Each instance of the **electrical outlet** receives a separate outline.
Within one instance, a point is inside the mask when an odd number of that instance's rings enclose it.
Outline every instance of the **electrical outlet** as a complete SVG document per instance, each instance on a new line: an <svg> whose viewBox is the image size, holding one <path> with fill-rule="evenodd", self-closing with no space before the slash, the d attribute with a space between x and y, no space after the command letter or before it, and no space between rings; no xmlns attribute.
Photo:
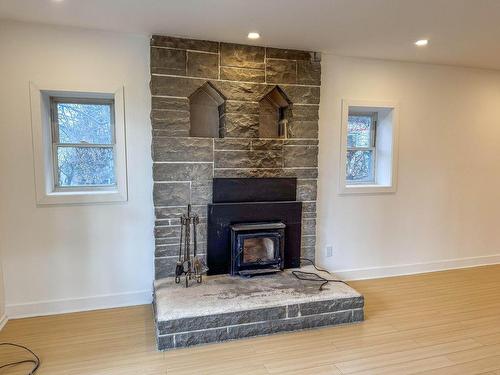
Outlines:
<svg viewBox="0 0 500 375"><path fill-rule="evenodd" d="M333 255L333 246L330 245L326 247L326 257L332 257Z"/></svg>

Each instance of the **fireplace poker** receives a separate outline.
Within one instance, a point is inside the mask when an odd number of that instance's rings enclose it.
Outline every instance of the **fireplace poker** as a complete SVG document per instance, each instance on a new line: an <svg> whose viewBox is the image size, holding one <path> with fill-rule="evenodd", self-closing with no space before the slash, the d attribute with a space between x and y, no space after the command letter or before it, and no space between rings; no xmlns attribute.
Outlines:
<svg viewBox="0 0 500 375"><path fill-rule="evenodd" d="M198 215L193 215L191 211L191 206L189 203L187 214L183 214L180 219L181 221L181 228L179 250L179 257L176 263L175 274L175 282L180 283L181 276L185 275L185 286L189 287L189 280L196 278L197 283L202 283L202 274L206 272L208 269L202 259L198 254L197 231L197 226L200 221ZM191 236L193 236L193 256L191 256ZM193 226L192 230L193 232L191 235L191 225Z"/></svg>

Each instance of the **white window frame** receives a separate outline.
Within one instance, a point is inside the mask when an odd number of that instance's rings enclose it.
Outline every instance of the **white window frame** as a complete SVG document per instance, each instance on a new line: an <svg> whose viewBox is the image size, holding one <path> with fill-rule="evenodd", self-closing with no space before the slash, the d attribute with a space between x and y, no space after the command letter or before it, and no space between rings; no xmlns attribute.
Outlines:
<svg viewBox="0 0 500 375"><path fill-rule="evenodd" d="M128 197L126 161L126 147L124 101L124 88L105 90L97 90L87 89L75 91L68 89L56 89L48 87L41 88L30 81L31 120L33 143L33 151L35 175L36 200L38 205L65 204L79 204L117 202L127 201ZM56 181L57 173L55 169L56 165L54 158L53 120L51 116L51 101L53 97L66 99L113 100L114 136L114 156L116 185L104 186L58 187Z"/></svg>
<svg viewBox="0 0 500 375"><path fill-rule="evenodd" d="M398 147L399 127L399 106L397 102L357 100L345 99L342 102L341 137L339 176L339 194L368 194L391 193L396 192L397 188ZM375 114L377 118L375 129L374 177L374 182L353 182L347 180L346 175L347 151L352 148L347 148L348 122L349 114L362 114L371 115Z"/></svg>

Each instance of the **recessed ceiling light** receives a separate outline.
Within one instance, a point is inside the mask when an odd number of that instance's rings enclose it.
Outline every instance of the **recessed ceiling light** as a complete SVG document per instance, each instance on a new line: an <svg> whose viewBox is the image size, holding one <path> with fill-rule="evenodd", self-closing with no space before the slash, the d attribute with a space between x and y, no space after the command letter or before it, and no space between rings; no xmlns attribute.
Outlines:
<svg viewBox="0 0 500 375"><path fill-rule="evenodd" d="M258 39L260 38L260 34L257 32L249 32L248 34L248 38L251 39Z"/></svg>
<svg viewBox="0 0 500 375"><path fill-rule="evenodd" d="M416 47L417 46L424 46L428 45L429 41L426 39L422 39L415 42Z"/></svg>

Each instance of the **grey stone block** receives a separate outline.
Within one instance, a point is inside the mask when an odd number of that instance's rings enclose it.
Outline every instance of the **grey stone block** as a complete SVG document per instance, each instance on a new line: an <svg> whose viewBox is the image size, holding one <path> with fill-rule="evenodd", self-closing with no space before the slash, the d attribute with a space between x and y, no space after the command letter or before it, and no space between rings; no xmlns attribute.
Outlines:
<svg viewBox="0 0 500 375"><path fill-rule="evenodd" d="M319 104L320 96L320 87L304 86L284 85L280 86L283 90L291 102L295 104Z"/></svg>
<svg viewBox="0 0 500 375"><path fill-rule="evenodd" d="M186 75L186 51L182 50L162 48L151 47L151 73L156 74L162 74L177 75L182 76Z"/></svg>
<svg viewBox="0 0 500 375"><path fill-rule="evenodd" d="M227 313L194 317L190 318L178 319L158 322L158 329L160 334L167 334L180 332L200 330L257 322L280 319L284 319L286 316L286 306L278 306L280 307L275 307Z"/></svg>
<svg viewBox="0 0 500 375"><path fill-rule="evenodd" d="M215 150L250 150L250 146L251 140L249 139L222 138L223 139L215 139L214 142L214 146Z"/></svg>
<svg viewBox="0 0 500 375"><path fill-rule="evenodd" d="M300 312L300 309L298 304L294 304L292 305L288 305L287 308L287 318L291 318L299 316Z"/></svg>
<svg viewBox="0 0 500 375"><path fill-rule="evenodd" d="M261 168L257 169L253 168L251 169L214 169L214 176L222 178L258 177L260 178L265 177L287 177L283 175L283 169L279 168Z"/></svg>
<svg viewBox="0 0 500 375"><path fill-rule="evenodd" d="M302 217L305 218L316 218L316 213L312 212L303 212Z"/></svg>
<svg viewBox="0 0 500 375"><path fill-rule="evenodd" d="M314 235L303 235L302 238L301 245L304 247L314 247L316 244L316 236Z"/></svg>
<svg viewBox="0 0 500 375"><path fill-rule="evenodd" d="M159 207L155 208L155 215L156 219L170 219L174 222L178 222L180 217L187 212L187 206L181 206L179 207ZM192 213L197 215L202 218L207 217L207 209L206 205L192 205Z"/></svg>
<svg viewBox="0 0 500 375"><path fill-rule="evenodd" d="M294 120L289 121L287 131L288 129L288 138L312 138L317 139L318 137L319 126L317 120L308 121Z"/></svg>
<svg viewBox="0 0 500 375"><path fill-rule="evenodd" d="M153 138L160 137L185 137L189 136L189 129L186 127L179 125L176 125L172 126L168 126L164 128L160 129L153 129L152 134L153 134Z"/></svg>
<svg viewBox="0 0 500 375"><path fill-rule="evenodd" d="M317 105L293 105L291 109L291 115L294 120L310 121L319 119L319 106Z"/></svg>
<svg viewBox="0 0 500 375"><path fill-rule="evenodd" d="M314 179L318 177L318 171L317 167L314 167L310 168L285 168L284 171L287 171L286 174L292 176L299 178L299 179L304 178L310 179Z"/></svg>
<svg viewBox="0 0 500 375"><path fill-rule="evenodd" d="M255 150L282 150L283 148L283 142L282 140L272 139L253 139L251 142L252 149Z"/></svg>
<svg viewBox="0 0 500 375"><path fill-rule="evenodd" d="M225 137L236 137L253 138L258 136L259 119L258 115L239 113L226 113L225 124Z"/></svg>
<svg viewBox="0 0 500 375"><path fill-rule="evenodd" d="M226 101L225 105L226 111L227 113L234 112L250 114L259 114L259 103L240 101Z"/></svg>
<svg viewBox="0 0 500 375"><path fill-rule="evenodd" d="M213 162L213 139L197 138L163 138L158 137L153 139L152 149L153 161L159 162L166 161L187 161L191 162L196 161Z"/></svg>
<svg viewBox="0 0 500 375"><path fill-rule="evenodd" d="M163 110L184 111L189 112L189 102L187 98L169 98L153 96L152 99L152 110Z"/></svg>
<svg viewBox="0 0 500 375"><path fill-rule="evenodd" d="M364 305L364 301L363 297L350 297L348 298L338 299L332 300L311 302L302 304L300 306L301 315L304 316L320 314L335 312L340 311L348 311L352 313L350 310L355 309L361 309Z"/></svg>
<svg viewBox="0 0 500 375"><path fill-rule="evenodd" d="M364 310L361 308L357 309L354 309L352 312L353 315L352 320L354 322L359 322L364 321Z"/></svg>
<svg viewBox="0 0 500 375"><path fill-rule="evenodd" d="M219 69L218 62L219 56L214 54L210 54L188 51L187 56L187 75L191 77L199 77L211 79L218 79Z"/></svg>
<svg viewBox="0 0 500 375"><path fill-rule="evenodd" d="M173 225L169 226L163 226L155 227L155 237L158 238L178 238L180 235L181 230L181 226L179 225Z"/></svg>
<svg viewBox="0 0 500 375"><path fill-rule="evenodd" d="M311 60L313 53L306 51L294 50L274 48L266 48L266 54L267 58L287 59L294 60Z"/></svg>
<svg viewBox="0 0 500 375"><path fill-rule="evenodd" d="M154 183L153 192L153 197L155 206L176 206L187 205L189 202L190 188L189 190L190 184L188 183Z"/></svg>
<svg viewBox="0 0 500 375"><path fill-rule="evenodd" d="M301 61L297 61L297 83L302 84L308 85L312 85L321 86L321 62Z"/></svg>
<svg viewBox="0 0 500 375"><path fill-rule="evenodd" d="M151 46L156 46L173 48L180 49L187 49L191 50L208 52L217 53L219 52L219 43L212 41L190 39L171 37L169 36L153 35L150 42Z"/></svg>
<svg viewBox="0 0 500 375"><path fill-rule="evenodd" d="M154 181L184 181L207 180L213 177L213 163L164 163L153 163L153 177Z"/></svg>
<svg viewBox="0 0 500 375"><path fill-rule="evenodd" d="M303 212L316 212L316 202L303 202L302 204Z"/></svg>
<svg viewBox="0 0 500 375"><path fill-rule="evenodd" d="M255 168L247 169L249 168L241 169L214 169L214 177L224 177L228 178L247 177L286 177L309 178L317 178L317 168L290 168L286 169L277 167L278 168Z"/></svg>
<svg viewBox="0 0 500 375"><path fill-rule="evenodd" d="M276 60L267 58L266 67L266 81L269 83L280 83L293 84L297 83L297 65L296 61L290 60Z"/></svg>
<svg viewBox="0 0 500 375"><path fill-rule="evenodd" d="M302 235L315 235L316 233L315 228L316 230L316 220L314 219L303 219L302 222Z"/></svg>
<svg viewBox="0 0 500 375"><path fill-rule="evenodd" d="M227 328L217 328L213 329L198 331L175 334L175 348L183 347L187 347L200 344L215 342L221 342L229 339Z"/></svg>
<svg viewBox="0 0 500 375"><path fill-rule="evenodd" d="M315 201L317 198L317 180L313 179L309 180L298 180L297 183L297 200L302 201Z"/></svg>
<svg viewBox="0 0 500 375"><path fill-rule="evenodd" d="M302 145L317 146L319 143L320 142L316 139L288 139L284 140L284 145Z"/></svg>
<svg viewBox="0 0 500 375"><path fill-rule="evenodd" d="M291 331L310 328L349 323L352 322L352 311L348 310L349 311L339 311L332 313L310 316L306 316L259 323L243 325L228 327L229 338L233 339L263 335L280 332Z"/></svg>
<svg viewBox="0 0 500 375"><path fill-rule="evenodd" d="M167 96L188 97L204 84L206 80L194 78L162 76L152 75L150 85L152 95Z"/></svg>
<svg viewBox="0 0 500 375"><path fill-rule="evenodd" d="M156 110L151 110L151 117L152 125L153 129L159 129L170 130L184 134L189 137L190 121L190 113L185 111Z"/></svg>
<svg viewBox="0 0 500 375"><path fill-rule="evenodd" d="M220 74L220 79L236 81L251 82L257 82L261 83L265 82L265 71L261 69L240 68L234 67L221 67Z"/></svg>
<svg viewBox="0 0 500 375"><path fill-rule="evenodd" d="M172 243L174 244L159 245L155 246L155 257L177 256L179 251L179 244L177 243Z"/></svg>
<svg viewBox="0 0 500 375"><path fill-rule="evenodd" d="M157 342L158 350L161 351L175 348L174 341L174 335L166 335L162 336L159 336Z"/></svg>
<svg viewBox="0 0 500 375"><path fill-rule="evenodd" d="M283 150L284 152L284 167L316 167L318 164L318 146L284 146Z"/></svg>
<svg viewBox="0 0 500 375"><path fill-rule="evenodd" d="M196 205L204 205L212 202L212 180L208 180L204 181L202 179L198 181L193 181L191 184L191 204Z"/></svg>
<svg viewBox="0 0 500 375"><path fill-rule="evenodd" d="M301 247L301 257L308 259L314 262L315 260L315 247Z"/></svg>
<svg viewBox="0 0 500 375"><path fill-rule="evenodd" d="M155 246L170 244L177 242L173 239L155 238Z"/></svg>
<svg viewBox="0 0 500 375"><path fill-rule="evenodd" d="M171 277L175 275L175 269L178 258L178 256L173 256L171 257L159 257L155 258L155 278L156 280L168 277ZM200 254L201 257L205 260L205 255ZM197 282L193 279L191 282L193 284ZM179 288L184 288L184 285L179 285Z"/></svg>
<svg viewBox="0 0 500 375"><path fill-rule="evenodd" d="M221 57L221 66L263 69L264 65L265 50L263 47L226 43L221 43L220 47L221 49L220 53Z"/></svg>
<svg viewBox="0 0 500 375"><path fill-rule="evenodd" d="M264 95L268 93L274 86L269 85L265 84L253 83L246 83L227 81L212 81L211 83L215 86L218 91L228 100L243 101L248 101L257 102L261 100Z"/></svg>
<svg viewBox="0 0 500 375"><path fill-rule="evenodd" d="M215 164L215 168L280 168L282 165L282 153L279 151L272 150L274 151L214 151Z"/></svg>
<svg viewBox="0 0 500 375"><path fill-rule="evenodd" d="M155 258L155 280L160 279L162 278L174 276L176 263L178 258L174 256L174 257Z"/></svg>

